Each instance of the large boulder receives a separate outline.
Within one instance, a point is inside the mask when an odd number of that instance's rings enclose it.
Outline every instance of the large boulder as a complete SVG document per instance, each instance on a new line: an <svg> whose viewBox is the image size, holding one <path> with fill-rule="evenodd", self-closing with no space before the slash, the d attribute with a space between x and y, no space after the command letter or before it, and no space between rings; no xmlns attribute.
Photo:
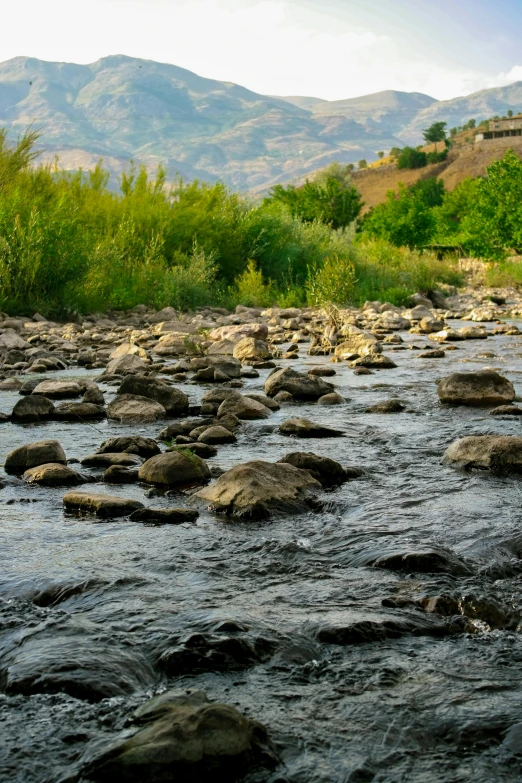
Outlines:
<svg viewBox="0 0 522 783"><path fill-rule="evenodd" d="M345 469L340 463L330 458L318 455L311 452L293 452L287 454L277 462L292 465L297 468L307 471L324 486L333 486L341 484L349 479L359 477L364 474L362 471L354 468Z"/></svg>
<svg viewBox="0 0 522 783"><path fill-rule="evenodd" d="M97 454L125 452L133 454L137 454L147 459L160 453L161 451L156 441L151 438L140 436L123 436L119 437L115 437L105 440L97 450Z"/></svg>
<svg viewBox="0 0 522 783"><path fill-rule="evenodd" d="M210 340L215 341L229 340L236 343L245 338L254 338L266 342L268 335L268 326L263 323L254 323L250 324L246 324L226 326L219 327L211 331L209 335Z"/></svg>
<svg viewBox="0 0 522 783"><path fill-rule="evenodd" d="M151 399L159 403L166 410L167 414L173 416L184 415L188 412L189 402L189 398L185 393L175 388L168 385L162 381L154 378L128 375L122 382L118 391L118 395L137 395Z"/></svg>
<svg viewBox="0 0 522 783"><path fill-rule="evenodd" d="M370 354L380 353L382 350L381 344L374 335L363 332L356 332L344 338L342 342L335 347L335 355L339 357L348 359L363 356Z"/></svg>
<svg viewBox="0 0 522 783"><path fill-rule="evenodd" d="M219 407L217 413L218 419L231 414L237 416L238 419L245 420L266 419L270 414L270 410L263 404L249 397L238 394L238 397L230 397L222 402Z"/></svg>
<svg viewBox="0 0 522 783"><path fill-rule="evenodd" d="M134 720L137 726L133 734L128 729L118 738L101 751L97 747L92 756L85 757L81 771L83 779L105 783L116 780L125 783L165 783L170 780L179 783L215 783L219 781L235 781L243 778L252 768L276 766L277 760L263 726L240 713L236 708L228 705L208 702L205 693L185 689L164 693L152 699L136 711Z"/></svg>
<svg viewBox="0 0 522 783"><path fill-rule="evenodd" d="M107 409L107 417L124 423L153 422L166 417L166 411L164 407L157 402L149 398L143 396L127 394L120 394L109 405Z"/></svg>
<svg viewBox="0 0 522 783"><path fill-rule="evenodd" d="M96 516L104 518L116 517L129 515L134 511L143 507L142 503L136 500L122 498L104 494L87 492L71 491L64 496L63 501L64 507L68 510L94 514Z"/></svg>
<svg viewBox="0 0 522 783"><path fill-rule="evenodd" d="M87 402L70 402L68 403L62 403L56 406L53 413L53 418L65 421L77 421L82 422L91 419L99 419L107 417L103 406Z"/></svg>
<svg viewBox="0 0 522 783"><path fill-rule="evenodd" d="M115 357L108 363L104 373L106 375L117 375L138 374L142 374L147 371L148 368L144 361L136 355L132 354L125 354L125 355Z"/></svg>
<svg viewBox="0 0 522 783"><path fill-rule="evenodd" d="M40 383L35 387L32 393L34 395L41 395L50 399L59 399L82 396L82 388L78 383L71 381L58 381L48 380Z"/></svg>
<svg viewBox="0 0 522 783"><path fill-rule="evenodd" d="M73 469L65 465L57 463L47 463L30 469L24 472L23 478L27 483L45 486L70 486L85 483L86 479L79 473Z"/></svg>
<svg viewBox="0 0 522 783"><path fill-rule="evenodd" d="M54 405L52 401L44 397L28 395L18 400L13 409L11 416L13 421L22 423L42 421L51 418L54 411Z"/></svg>
<svg viewBox="0 0 522 783"><path fill-rule="evenodd" d="M31 468L50 463L57 463L65 465L67 461L64 450L57 440L43 440L38 442L30 443L14 449L7 455L4 468L6 472L21 473Z"/></svg>
<svg viewBox="0 0 522 783"><path fill-rule="evenodd" d="M21 350L29 349L31 347L29 343L19 336L15 330L11 328L6 328L0 336L0 348L8 349Z"/></svg>
<svg viewBox="0 0 522 783"><path fill-rule="evenodd" d="M484 436L468 436L454 441L448 448L443 457L443 463L465 468L477 468L489 470L496 473L522 473L522 437L516 436L505 436L488 435Z"/></svg>
<svg viewBox="0 0 522 783"><path fill-rule="evenodd" d="M320 488L321 484L306 471L285 463L270 463L256 460L234 467L223 474L211 485L197 492L195 497L208 502L214 510L232 515L255 517L265 517L274 512L302 507L308 494Z"/></svg>
<svg viewBox="0 0 522 783"><path fill-rule="evenodd" d="M312 377L307 374L301 373L290 368L282 368L269 375L265 383L264 388L265 392L268 396L273 397L281 391L289 392L296 399L317 399L322 396L329 393L333 390L332 384L324 381L318 377Z"/></svg>
<svg viewBox="0 0 522 783"><path fill-rule="evenodd" d="M221 426L218 425L212 426L204 430L198 437L198 441L205 444L214 445L233 443L237 440L235 435L227 429Z"/></svg>
<svg viewBox="0 0 522 783"><path fill-rule="evenodd" d="M492 370L483 370L475 372L466 373L462 372L454 373L438 382L437 392L441 402L456 405L479 406L495 406L512 402L515 397L515 391L512 382Z"/></svg>
<svg viewBox="0 0 522 783"><path fill-rule="evenodd" d="M273 358L272 355L266 342L257 339L253 337L245 337L236 343L233 352L234 358L246 363L253 361Z"/></svg>
<svg viewBox="0 0 522 783"><path fill-rule="evenodd" d="M157 455L149 459L139 469L139 480L151 484L173 486L198 483L202 483L210 478L210 471L205 461L195 454L184 449L178 450Z"/></svg>

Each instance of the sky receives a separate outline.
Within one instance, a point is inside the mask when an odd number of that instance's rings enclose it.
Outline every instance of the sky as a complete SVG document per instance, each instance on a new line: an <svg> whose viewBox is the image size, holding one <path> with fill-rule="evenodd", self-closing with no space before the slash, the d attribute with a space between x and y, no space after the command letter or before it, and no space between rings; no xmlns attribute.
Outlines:
<svg viewBox="0 0 522 783"><path fill-rule="evenodd" d="M285 96L302 95L338 100L390 89L426 93L440 100L522 80L522 0L25 0L4 4L0 34L0 62L16 56L29 56L51 61L91 63L107 55L120 54L174 64L210 78L238 83L259 93Z"/></svg>

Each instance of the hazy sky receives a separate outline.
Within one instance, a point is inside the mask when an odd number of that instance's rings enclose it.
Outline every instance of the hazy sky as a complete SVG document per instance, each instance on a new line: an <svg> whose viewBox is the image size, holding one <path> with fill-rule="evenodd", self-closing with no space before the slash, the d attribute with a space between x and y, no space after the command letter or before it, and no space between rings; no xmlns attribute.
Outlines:
<svg viewBox="0 0 522 783"><path fill-rule="evenodd" d="M426 92L439 100L522 79L522 0L22 0L3 3L0 36L0 62L22 54L47 60L89 63L109 54L121 54L172 63L211 78L236 82L260 93L282 95L309 95L335 100L387 89Z"/></svg>

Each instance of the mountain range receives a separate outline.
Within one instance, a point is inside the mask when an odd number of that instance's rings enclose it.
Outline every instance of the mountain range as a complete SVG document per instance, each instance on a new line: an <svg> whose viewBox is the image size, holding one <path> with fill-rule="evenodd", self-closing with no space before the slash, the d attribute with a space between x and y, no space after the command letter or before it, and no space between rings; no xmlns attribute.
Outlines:
<svg viewBox="0 0 522 783"><path fill-rule="evenodd" d="M19 133L31 125L42 132L40 141L46 160L58 156L64 169L89 168L101 157L113 175L121 173L132 159L153 170L162 162L172 176L176 171L188 180L223 181L235 189L262 191L277 183L295 180L335 160L345 163L376 159L377 151L422 142L422 130L437 120L446 120L449 127L462 124L474 116L477 120L522 109L522 81L442 102L427 95L390 90L347 100L329 101L313 97L260 95L236 84L209 79L173 65L118 55L104 58L91 65L49 62L22 56L0 63L0 125Z"/></svg>

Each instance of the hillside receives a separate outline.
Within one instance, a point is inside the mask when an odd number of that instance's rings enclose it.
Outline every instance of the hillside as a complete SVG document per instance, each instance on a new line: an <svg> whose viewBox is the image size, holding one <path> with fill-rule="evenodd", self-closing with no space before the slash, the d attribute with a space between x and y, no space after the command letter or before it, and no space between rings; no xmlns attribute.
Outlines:
<svg viewBox="0 0 522 783"><path fill-rule="evenodd" d="M93 165L101 155L113 173L120 173L131 157L153 169L161 162L165 163L172 174L177 171L190 180L196 178L212 181L221 178L234 188L249 189L291 179L322 166L335 159L348 162L365 157L373 159L376 150L396 143L396 139L380 129L370 130L346 116L317 116L282 99L260 95L234 84L207 79L175 66L113 55L90 65L52 63L21 57L0 64L0 126L23 130L31 123L42 131L42 140L48 160L58 155L63 166L70 169Z"/></svg>

